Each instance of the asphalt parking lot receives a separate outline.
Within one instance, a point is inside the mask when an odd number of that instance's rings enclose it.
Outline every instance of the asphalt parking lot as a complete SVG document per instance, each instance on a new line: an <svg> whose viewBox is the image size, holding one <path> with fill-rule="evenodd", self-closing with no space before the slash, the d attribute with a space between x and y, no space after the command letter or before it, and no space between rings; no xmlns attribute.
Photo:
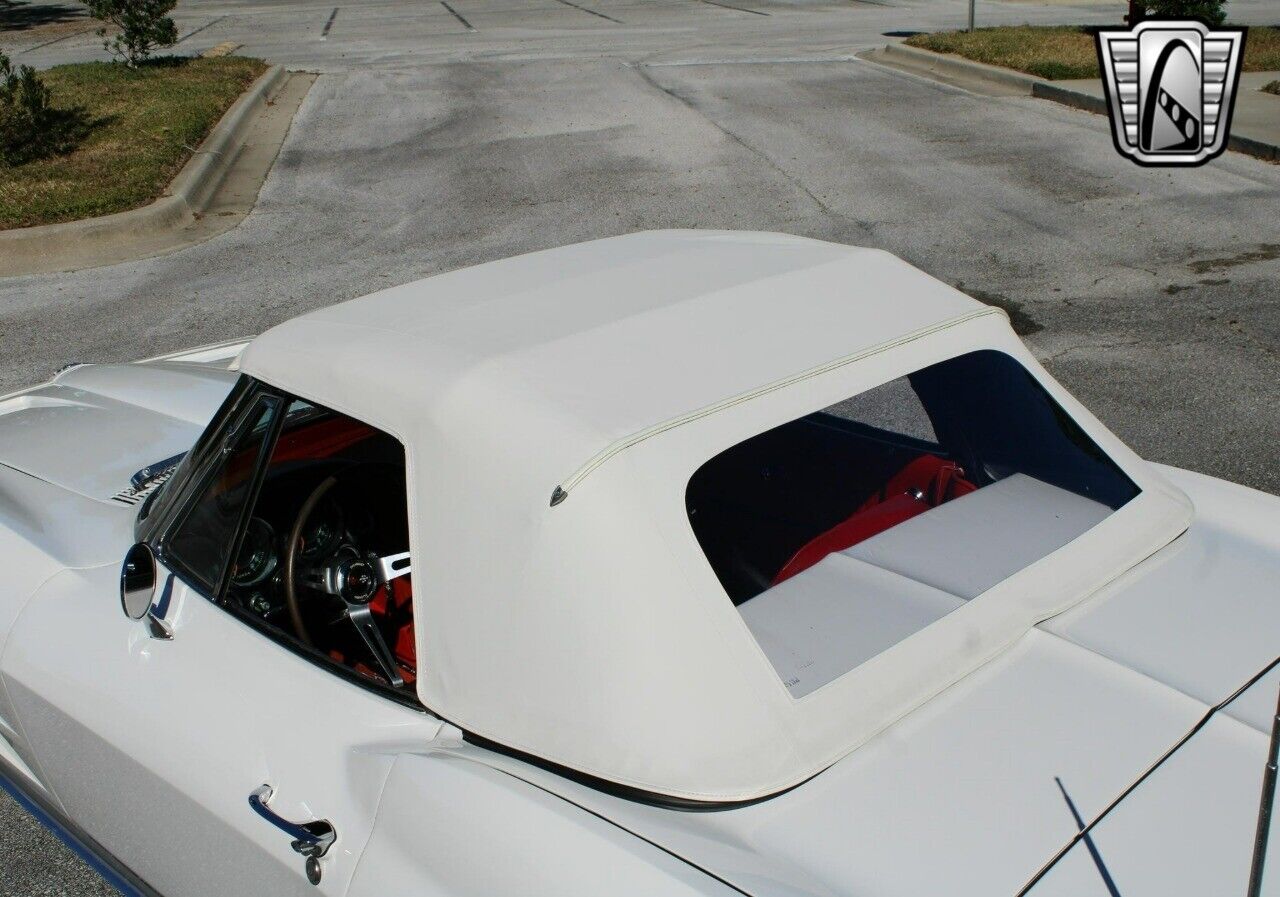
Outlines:
<svg viewBox="0 0 1280 897"><path fill-rule="evenodd" d="M69 361L125 360L258 332L302 311L442 271L539 248L651 227L718 227L772 230L889 249L950 284L1016 311L1029 343L1056 376L1143 455L1280 493L1280 214L1280 167L1231 152L1200 169L1144 170L1115 154L1105 119L1036 99L979 96L854 58L854 52L886 43L885 32L957 26L965 5L931 0L802 3L777 0L467 0L363 3L188 0L178 8L181 49L199 50L226 40L244 44L240 52L322 73L302 106L254 212L236 230L166 257L71 273L0 280L0 393L39 381ZM8 801L0 797L0 895L107 893L107 887ZM1122 5L984 2L977 7L983 22L1115 22ZM41 66L100 54L92 35L72 29L51 44L0 32L16 61ZM1260 24L1280 18L1267 2L1232 2L1233 19Z"/></svg>

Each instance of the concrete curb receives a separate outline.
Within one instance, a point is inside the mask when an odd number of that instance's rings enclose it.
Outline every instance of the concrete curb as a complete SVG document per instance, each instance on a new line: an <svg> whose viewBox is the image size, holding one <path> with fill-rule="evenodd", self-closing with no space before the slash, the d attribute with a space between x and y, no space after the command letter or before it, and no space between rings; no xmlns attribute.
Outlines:
<svg viewBox="0 0 1280 897"><path fill-rule="evenodd" d="M1049 100L1088 112L1104 115L1108 114L1108 106L1104 98L1065 87L1055 82L1017 72L980 63L949 54L944 54L900 44L890 44L882 50L886 61L897 63L916 71L927 70L954 77L978 79L1023 91L1034 97ZM1280 160L1280 146L1233 133L1228 139L1227 148L1270 161Z"/></svg>
<svg viewBox="0 0 1280 897"><path fill-rule="evenodd" d="M915 68L924 68L958 77L977 78L1022 91L1030 95L1037 84L1047 83L1036 77L1013 71L968 60L958 56L940 53L896 43L887 45L883 51L887 60L907 64Z"/></svg>
<svg viewBox="0 0 1280 897"><path fill-rule="evenodd" d="M72 258L95 246L114 244L184 227L195 221L198 214L205 209L242 148L246 134L256 113L268 103L284 82L286 73L282 66L274 65L262 74L226 112L170 184L163 195L148 205L136 209L83 220L0 231L0 254L20 263L23 258L40 259L33 269L49 270L63 257Z"/></svg>
<svg viewBox="0 0 1280 897"><path fill-rule="evenodd" d="M1032 89L1032 96L1053 101L1089 112L1104 115L1108 114L1108 107L1105 99L1065 88L1048 81L1042 81L1035 84Z"/></svg>
<svg viewBox="0 0 1280 897"><path fill-rule="evenodd" d="M1280 161L1280 146L1233 134L1228 136L1227 145L1229 149L1248 154L1269 161Z"/></svg>

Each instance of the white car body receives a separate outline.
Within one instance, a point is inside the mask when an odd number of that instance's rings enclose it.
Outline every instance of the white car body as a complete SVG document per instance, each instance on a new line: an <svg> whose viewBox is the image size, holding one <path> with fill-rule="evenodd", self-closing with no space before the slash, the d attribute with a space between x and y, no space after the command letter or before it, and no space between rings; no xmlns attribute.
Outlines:
<svg viewBox="0 0 1280 897"><path fill-rule="evenodd" d="M654 232L548 251L421 281L305 316L256 338L130 364L76 366L0 405L0 770L11 788L124 889L159 894L493 895L1020 895L1156 895L1244 894L1280 674L1280 498L1137 458L1050 377L1013 334L1004 317L883 253L766 234ZM799 698L789 691L726 597L689 528L684 488L695 468L724 447L938 360L985 349L1013 358L1141 491L1100 524ZM157 602L164 633L120 611L121 562L135 541L134 472L188 451L242 375L339 411L397 437L407 455L410 546L421 593L415 597L419 703L391 700L283 648L173 576ZM293 821L330 820L338 835L313 885L288 837L249 809L248 795L268 783L270 811ZM1145 780L1143 774L1207 717L1207 722ZM1108 810L1086 840L1079 828Z"/></svg>

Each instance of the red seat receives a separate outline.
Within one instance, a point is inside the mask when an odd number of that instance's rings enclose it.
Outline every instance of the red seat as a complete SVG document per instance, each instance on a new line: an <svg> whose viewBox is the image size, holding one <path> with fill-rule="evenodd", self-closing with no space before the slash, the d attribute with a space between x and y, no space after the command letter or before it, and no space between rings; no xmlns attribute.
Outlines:
<svg viewBox="0 0 1280 897"><path fill-rule="evenodd" d="M770 585L776 585L816 564L831 553L842 551L946 501L976 490L976 486L964 478L963 470L953 462L927 454L916 458L891 477L880 490L865 501L854 514L812 539L798 550L777 573Z"/></svg>

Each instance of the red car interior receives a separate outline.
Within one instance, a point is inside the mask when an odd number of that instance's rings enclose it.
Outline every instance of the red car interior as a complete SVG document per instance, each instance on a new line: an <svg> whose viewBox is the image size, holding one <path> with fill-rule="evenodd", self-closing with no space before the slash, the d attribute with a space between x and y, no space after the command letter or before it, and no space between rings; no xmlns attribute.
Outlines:
<svg viewBox="0 0 1280 897"><path fill-rule="evenodd" d="M375 429L365 424L343 416L330 416L283 432L279 437L272 456L272 463L277 464L288 461L321 459L331 457L356 444L377 434Z"/></svg>
<svg viewBox="0 0 1280 897"><path fill-rule="evenodd" d="M277 466L287 462L313 462L338 457L366 441L381 436L378 430L368 425L341 415L326 415L318 419L305 422L286 430L280 434L271 457L271 466ZM416 655L413 620L411 575L406 575L380 587L369 604L370 611L376 619L406 683L412 684L416 676ZM384 675L352 653L332 645L326 652L331 659L369 677L381 680Z"/></svg>
<svg viewBox="0 0 1280 897"><path fill-rule="evenodd" d="M389 645L406 684L412 684L416 677L416 651L413 618L411 574L393 580L387 585L380 587L369 605L370 612L378 618L382 631L395 633L394 641L389 640ZM357 662L351 665L356 671L374 678L381 678L380 674L363 662ZM329 652L331 658L340 663L349 663L342 651L334 649Z"/></svg>
<svg viewBox="0 0 1280 897"><path fill-rule="evenodd" d="M931 454L925 454L911 461L890 478L878 492L870 497L848 518L815 537L795 552L773 579L772 585L776 585L816 564L831 553L842 551L946 501L975 491L977 487L965 478L963 470L956 464Z"/></svg>

